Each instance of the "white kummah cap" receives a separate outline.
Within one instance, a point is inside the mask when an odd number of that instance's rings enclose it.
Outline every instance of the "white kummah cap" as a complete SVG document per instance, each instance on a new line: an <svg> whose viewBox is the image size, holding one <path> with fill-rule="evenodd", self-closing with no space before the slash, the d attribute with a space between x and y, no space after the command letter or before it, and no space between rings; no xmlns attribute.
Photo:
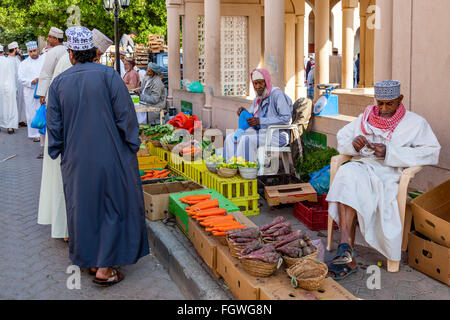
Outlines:
<svg viewBox="0 0 450 320"><path fill-rule="evenodd" d="M375 98L378 100L382 100L384 101L397 99L400 95L401 94L400 92L401 84L399 81L393 80L383 80L385 81L378 82L374 84Z"/></svg>
<svg viewBox="0 0 450 320"><path fill-rule="evenodd" d="M81 26L75 26L73 27L69 27L65 32L67 37L67 41L66 45L68 49L76 51L82 51L92 49L94 46L93 35L91 31L85 27Z"/></svg>
<svg viewBox="0 0 450 320"><path fill-rule="evenodd" d="M18 43L15 41L11 43L8 45L8 49L10 49L8 50L18 48Z"/></svg>
<svg viewBox="0 0 450 320"><path fill-rule="evenodd" d="M92 31L93 35L93 39L95 47L101 51L101 52L105 53L109 47L113 44L113 41L106 36L98 30L94 28Z"/></svg>
<svg viewBox="0 0 450 320"><path fill-rule="evenodd" d="M48 35L55 37L59 39L62 39L63 37L64 32L62 30L55 27L51 27L49 32Z"/></svg>
<svg viewBox="0 0 450 320"><path fill-rule="evenodd" d="M37 42L35 41L30 41L26 43L27 51L34 50L38 48Z"/></svg>
<svg viewBox="0 0 450 320"><path fill-rule="evenodd" d="M263 75L263 74L256 70L252 73L252 81L261 80L265 80L264 76Z"/></svg>
<svg viewBox="0 0 450 320"><path fill-rule="evenodd" d="M3 46L0 44L0 52L3 52L4 50Z"/></svg>

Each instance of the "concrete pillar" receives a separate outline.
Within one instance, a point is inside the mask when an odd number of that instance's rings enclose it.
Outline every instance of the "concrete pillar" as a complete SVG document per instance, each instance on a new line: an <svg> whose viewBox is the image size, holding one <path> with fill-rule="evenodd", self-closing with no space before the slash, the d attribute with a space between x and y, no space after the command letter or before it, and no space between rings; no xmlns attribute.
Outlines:
<svg viewBox="0 0 450 320"><path fill-rule="evenodd" d="M358 87L364 88L365 86L365 76L366 48L366 35L367 25L366 27L367 16L366 12L368 5L369 0L360 0L360 79Z"/></svg>
<svg viewBox="0 0 450 320"><path fill-rule="evenodd" d="M317 88L317 84L329 83L329 56L331 53L331 44L329 39L330 17L330 0L322 0L320 1L316 1L315 6L315 76L315 98L319 98L320 92Z"/></svg>
<svg viewBox="0 0 450 320"><path fill-rule="evenodd" d="M221 48L220 44L221 34L221 23L220 0L208 0L204 2L205 30L205 73L206 97L205 105L202 111L202 121L205 128L211 127L212 123L212 96L222 96L221 79L221 65L220 52Z"/></svg>
<svg viewBox="0 0 450 320"><path fill-rule="evenodd" d="M296 23L294 14L287 14L285 17L285 30L286 34L285 51L285 63L284 67L285 73L285 93L294 101L296 94L296 68L294 67L296 64Z"/></svg>
<svg viewBox="0 0 450 320"><path fill-rule="evenodd" d="M190 3L185 3L185 10L183 34L183 75L184 79L188 79L192 82L199 81L199 65L198 61L199 57L198 42L198 16L191 7L192 7Z"/></svg>
<svg viewBox="0 0 450 320"><path fill-rule="evenodd" d="M304 31L305 25L305 14L301 15L297 15L296 20L296 94L295 98L298 99L301 97L306 97L306 89L304 81L305 81L305 68L304 64L305 58L305 29ZM303 5L304 7L304 0Z"/></svg>
<svg viewBox="0 0 450 320"><path fill-rule="evenodd" d="M354 9L357 5L357 1L343 0L342 5L342 33L343 37L342 42L342 87L346 89L350 89L353 88L353 70L354 62L353 58L354 48Z"/></svg>
<svg viewBox="0 0 450 320"><path fill-rule="evenodd" d="M284 23L285 19L285 5L284 1L276 0L264 0L264 18L265 16L264 24L265 46L265 57L264 61L266 69L270 72L273 85L280 88L284 89L284 68L285 64L284 60L285 42L285 27Z"/></svg>
<svg viewBox="0 0 450 320"><path fill-rule="evenodd" d="M213 89L215 97L222 95L221 84L220 86L221 78L220 42L221 34L220 32L221 26L220 0L208 0L204 1L205 23L205 84Z"/></svg>
<svg viewBox="0 0 450 320"><path fill-rule="evenodd" d="M167 99L169 107L173 106L173 91L176 89L180 89L181 76L180 63L180 22L178 10L179 6L168 4L167 7L167 25L168 45L169 49L168 58L168 65L170 66L168 72L169 87L168 94L168 99Z"/></svg>

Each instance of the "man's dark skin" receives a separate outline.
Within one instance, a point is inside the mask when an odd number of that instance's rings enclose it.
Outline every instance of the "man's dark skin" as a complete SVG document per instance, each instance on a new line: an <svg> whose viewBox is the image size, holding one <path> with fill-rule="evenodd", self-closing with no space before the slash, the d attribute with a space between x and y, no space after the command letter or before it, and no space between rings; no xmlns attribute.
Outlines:
<svg viewBox="0 0 450 320"><path fill-rule="evenodd" d="M340 227L341 232L340 237L340 243L348 243L353 249L357 222L357 212L353 208L338 202L339 211ZM402 101L404 96L400 94L399 98L392 100L377 100L377 104L380 109L380 116L387 119L395 115L398 108ZM360 135L355 138L352 143L356 152L358 152L366 145L370 144L368 140L364 136ZM386 154L386 145L379 143L372 143L373 149L375 151L374 155L380 158L384 158ZM356 268L356 262L354 257L351 262L346 265L352 269ZM334 275L333 271L328 274ZM344 273L340 274L344 276Z"/></svg>
<svg viewBox="0 0 450 320"><path fill-rule="evenodd" d="M58 38L54 37L55 36L48 35L47 42L51 47L56 47L54 46L62 45ZM40 105L45 104L45 96L41 96L40 99Z"/></svg>
<svg viewBox="0 0 450 320"><path fill-rule="evenodd" d="M265 80L260 79L262 80L257 80L253 81L254 90L257 92L258 96L262 96L266 88L266 84ZM255 117L247 119L247 123L251 126L257 126L261 123L260 122L258 117ZM243 107L240 107L237 112L237 114L239 117L241 113L243 110L247 110Z"/></svg>

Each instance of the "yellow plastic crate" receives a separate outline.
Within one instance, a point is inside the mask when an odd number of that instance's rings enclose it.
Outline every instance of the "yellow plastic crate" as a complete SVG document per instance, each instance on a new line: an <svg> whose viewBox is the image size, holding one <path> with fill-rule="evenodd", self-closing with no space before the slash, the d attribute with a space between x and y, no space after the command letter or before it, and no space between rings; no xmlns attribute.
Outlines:
<svg viewBox="0 0 450 320"><path fill-rule="evenodd" d="M160 158L156 156L147 156L143 157L138 157L139 170L160 169L164 168L167 166L168 162L163 160Z"/></svg>
<svg viewBox="0 0 450 320"><path fill-rule="evenodd" d="M214 189L218 191L223 195L230 200L237 199L248 199L254 197L259 197L257 190L257 180L248 180L241 178L238 174L231 178L223 178L218 175L211 172L205 166L204 181L204 185L209 188Z"/></svg>
<svg viewBox="0 0 450 320"><path fill-rule="evenodd" d="M162 148L156 147L150 142L147 145L148 148L151 155L154 156L160 157L162 159L168 162L169 164L171 161L171 152L166 150Z"/></svg>
<svg viewBox="0 0 450 320"><path fill-rule="evenodd" d="M230 200L231 202L240 208L240 210L244 215L249 216L253 216L258 215L260 214L260 210L258 206L259 195L258 197L253 197L249 199L234 199Z"/></svg>

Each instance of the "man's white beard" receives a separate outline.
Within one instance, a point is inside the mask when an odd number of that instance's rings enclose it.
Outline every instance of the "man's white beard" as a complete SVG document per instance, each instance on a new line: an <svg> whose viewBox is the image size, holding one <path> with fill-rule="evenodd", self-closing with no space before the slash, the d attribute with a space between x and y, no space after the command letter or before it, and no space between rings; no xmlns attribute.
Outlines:
<svg viewBox="0 0 450 320"><path fill-rule="evenodd" d="M259 95L256 91L256 96L258 99L262 99L267 95L268 91L267 87L266 87L263 92L262 95Z"/></svg>

